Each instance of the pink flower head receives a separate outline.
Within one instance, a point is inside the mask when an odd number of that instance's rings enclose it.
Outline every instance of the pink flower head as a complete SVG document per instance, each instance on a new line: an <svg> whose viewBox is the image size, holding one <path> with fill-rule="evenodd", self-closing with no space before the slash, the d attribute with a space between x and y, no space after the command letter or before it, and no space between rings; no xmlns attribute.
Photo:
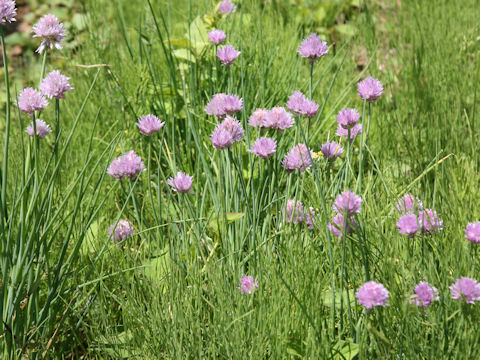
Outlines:
<svg viewBox="0 0 480 360"><path fill-rule="evenodd" d="M314 223L316 219L316 215L314 210L313 207L310 207L308 212L305 215L305 223L306 223L309 230L313 230L314 226Z"/></svg>
<svg viewBox="0 0 480 360"><path fill-rule="evenodd" d="M236 50L233 46L229 45L227 45L218 49L217 54L217 56L224 66L230 66L237 58L240 54L241 52Z"/></svg>
<svg viewBox="0 0 480 360"><path fill-rule="evenodd" d="M465 238L473 243L480 243L480 222L475 222L477 223L469 223L466 228L465 231Z"/></svg>
<svg viewBox="0 0 480 360"><path fill-rule="evenodd" d="M357 195L350 191L346 191L337 196L333 205L333 210L344 215L348 216L352 216L359 213L361 209L362 199Z"/></svg>
<svg viewBox="0 0 480 360"><path fill-rule="evenodd" d="M225 0L221 2L219 6L219 12L225 14L226 14L237 11L236 10L236 5L231 2L227 0Z"/></svg>
<svg viewBox="0 0 480 360"><path fill-rule="evenodd" d="M439 301L438 291L436 288L430 285L426 282L420 282L415 288L411 300L409 300L417 306L428 307L434 301Z"/></svg>
<svg viewBox="0 0 480 360"><path fill-rule="evenodd" d="M108 232L110 236L110 239L114 240L116 242L124 241L127 238L133 235L134 234L134 230L133 226L129 221L122 219L120 220L119 220L117 224L112 224L109 229Z"/></svg>
<svg viewBox="0 0 480 360"><path fill-rule="evenodd" d="M223 121L219 126L221 128L231 133L234 142L237 142L242 140L244 136L244 130L240 122L236 119L228 115L227 115L225 119Z"/></svg>
<svg viewBox="0 0 480 360"><path fill-rule="evenodd" d="M298 224L304 221L304 212L303 203L299 201L293 200L295 199L289 199L286 204L285 208L283 208L282 212L284 220L285 221L289 223Z"/></svg>
<svg viewBox="0 0 480 360"><path fill-rule="evenodd" d="M262 137L262 138L257 139L249 151L250 152L262 158L266 159L273 155L276 151L277 147L277 144L275 140L271 138L266 137Z"/></svg>
<svg viewBox="0 0 480 360"><path fill-rule="evenodd" d="M42 139L52 131L49 125L44 122L43 120L37 119L35 121L36 130L36 134L37 134L39 139ZM34 131L33 120L31 123L26 129L27 134L32 137L34 136Z"/></svg>
<svg viewBox="0 0 480 360"><path fill-rule="evenodd" d="M328 53L328 47L326 42L321 40L321 38L315 34L312 34L302 42L298 50L298 52L301 56L305 58L309 58L312 63Z"/></svg>
<svg viewBox="0 0 480 360"><path fill-rule="evenodd" d="M40 85L39 88L43 95L44 95L51 99L52 98L61 99L65 98L65 93L73 89L69 82L70 78L66 76L61 74L59 70L54 70L47 75Z"/></svg>
<svg viewBox="0 0 480 360"><path fill-rule="evenodd" d="M416 215L414 214L405 214L398 220L397 224L396 224L400 233L403 234L408 235L412 237L419 229L419 223Z"/></svg>
<svg viewBox="0 0 480 360"><path fill-rule="evenodd" d="M342 154L344 150L341 146L341 145L334 141L330 142L328 142L322 145L321 150L321 151L323 155L326 160L334 161L335 160Z"/></svg>
<svg viewBox="0 0 480 360"><path fill-rule="evenodd" d="M122 179L127 177L133 180L135 180L140 173L145 170L141 157L139 156L132 150L128 152L124 155L114 159L107 170L107 173L113 177L118 179Z"/></svg>
<svg viewBox="0 0 480 360"><path fill-rule="evenodd" d="M343 238L344 234L347 235L354 232L358 225L352 217L345 218L340 212L332 218L331 222L327 225L329 229L335 237Z"/></svg>
<svg viewBox="0 0 480 360"><path fill-rule="evenodd" d="M179 171L174 178L170 178L167 180L167 184L171 186L173 190L174 191L180 193L194 193L191 189L193 181L193 177L189 175Z"/></svg>
<svg viewBox="0 0 480 360"><path fill-rule="evenodd" d="M258 289L258 283L256 279L255 279L251 276L244 276L240 279L240 283L238 288L242 293L247 294L252 294L257 287Z"/></svg>
<svg viewBox="0 0 480 360"><path fill-rule="evenodd" d="M352 143L358 135L362 133L362 124L357 124L351 128L350 131L350 136L349 134L349 130L344 128L340 125L338 126L337 130L336 135L344 138L351 141L349 142Z"/></svg>
<svg viewBox="0 0 480 360"><path fill-rule="evenodd" d="M212 143L212 144L216 149L221 150L231 147L234 143L235 142L232 135L229 131L225 129L220 127L220 125L218 125L215 129L211 135L210 139Z"/></svg>
<svg viewBox="0 0 480 360"><path fill-rule="evenodd" d="M454 284L449 287L451 291L452 299L465 301L468 304L474 304L475 302L480 300L480 284L476 280L465 277L460 278L462 279L457 279Z"/></svg>
<svg viewBox="0 0 480 360"><path fill-rule="evenodd" d="M396 207L398 211L404 214L418 212L416 211L423 210L423 203L418 199L414 196L410 194L406 194L398 201Z"/></svg>
<svg viewBox="0 0 480 360"><path fill-rule="evenodd" d="M288 109L298 115L301 115L310 118L314 117L317 114L319 106L313 101L305 97L305 95L299 91L294 91L292 95L290 96L288 101L286 105Z"/></svg>
<svg viewBox="0 0 480 360"><path fill-rule="evenodd" d="M383 87L379 80L374 78L370 77L362 81L357 84L358 88L358 93L361 98L371 103L376 102L383 92Z"/></svg>
<svg viewBox="0 0 480 360"><path fill-rule="evenodd" d="M243 100L235 95L229 95L220 93L215 95L210 101L205 108L205 112L209 115L213 115L219 117L223 117L228 114L232 115L234 113L243 109Z"/></svg>
<svg viewBox="0 0 480 360"><path fill-rule="evenodd" d="M388 302L389 294L388 290L382 284L370 281L363 284L358 290L355 295L358 299L359 304L369 310L377 306L388 306Z"/></svg>
<svg viewBox="0 0 480 360"><path fill-rule="evenodd" d="M419 222L423 230L424 234L428 235L432 235L437 232L443 230L443 222L438 216L436 211L431 209L425 209L419 213Z"/></svg>
<svg viewBox="0 0 480 360"><path fill-rule="evenodd" d="M148 114L150 115L145 115L139 118L137 124L141 134L148 136L152 135L156 133L163 127L165 123L160 120L159 118L154 115Z"/></svg>
<svg viewBox="0 0 480 360"><path fill-rule="evenodd" d="M16 7L15 1L9 0L0 0L0 24L3 25L7 23L15 22L16 21L15 16L17 15L16 11Z"/></svg>
<svg viewBox="0 0 480 360"><path fill-rule="evenodd" d="M210 31L208 35L210 42L216 45L220 45L219 44L224 42L226 38L226 36L225 32L221 30L216 29L211 31Z"/></svg>
<svg viewBox="0 0 480 360"><path fill-rule="evenodd" d="M48 100L38 91L34 89L29 87L22 90L19 95L18 100L18 106L21 111L28 114L32 116L35 111L42 111L48 104Z"/></svg>
<svg viewBox="0 0 480 360"><path fill-rule="evenodd" d="M261 128L264 127L265 122L267 114L268 114L268 110L264 109L256 109L252 114L249 119L249 125L253 127L257 127Z"/></svg>
<svg viewBox="0 0 480 360"><path fill-rule="evenodd" d="M283 160L282 165L289 173L297 169L301 172L303 172L312 166L312 155L311 151L307 148L305 144L299 144L292 148L285 156Z"/></svg>
<svg viewBox="0 0 480 360"><path fill-rule="evenodd" d="M274 107L266 114L263 127L268 128L272 128L278 130L284 130L293 126L295 122L293 118L291 113L287 112L283 107Z"/></svg>
<svg viewBox="0 0 480 360"><path fill-rule="evenodd" d="M66 35L66 32L64 28L63 23L60 23L57 17L51 14L47 14L40 19L33 27L34 37L39 37L43 39L40 46L36 51L41 54L46 47L52 49L54 47L60 50L62 49L62 44L63 40Z"/></svg>
<svg viewBox="0 0 480 360"><path fill-rule="evenodd" d="M360 117L360 114L354 109L347 108L340 111L337 116L336 120L339 125L344 129L351 129L357 124Z"/></svg>

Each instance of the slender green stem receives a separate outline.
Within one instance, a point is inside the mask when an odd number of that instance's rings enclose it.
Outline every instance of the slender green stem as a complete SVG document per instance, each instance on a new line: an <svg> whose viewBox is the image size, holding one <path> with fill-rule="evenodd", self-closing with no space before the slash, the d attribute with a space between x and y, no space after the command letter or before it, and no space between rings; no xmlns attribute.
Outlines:
<svg viewBox="0 0 480 360"><path fill-rule="evenodd" d="M60 125L60 121L59 119L60 115L59 99L55 99L55 142L54 147L55 161L55 165L57 165L58 161L58 145L59 139Z"/></svg>
<svg viewBox="0 0 480 360"><path fill-rule="evenodd" d="M361 196L362 190L362 186L363 166L363 154L364 156L363 148L365 147L364 140L364 136L365 128L361 135L360 147L359 152L359 171L357 180L358 184L358 192ZM363 125L365 122L365 113L366 101L364 101L362 115ZM365 138L365 142L366 144L366 140Z"/></svg>
<svg viewBox="0 0 480 360"><path fill-rule="evenodd" d="M4 152L3 157L2 180L1 195L1 213L0 228L3 235L4 231L4 220L6 223L7 215L7 211L6 207L7 201L7 192L8 170L8 151L9 143L10 123L11 121L10 116L10 92L9 81L8 60L6 52L6 47L4 33L4 27L0 25L0 35L2 50L4 69L4 74L6 93L6 110L5 114L6 118L5 131Z"/></svg>
<svg viewBox="0 0 480 360"><path fill-rule="evenodd" d="M45 74L46 65L47 53L48 52L46 48L43 53L42 62L42 64L40 76L40 84L43 81Z"/></svg>

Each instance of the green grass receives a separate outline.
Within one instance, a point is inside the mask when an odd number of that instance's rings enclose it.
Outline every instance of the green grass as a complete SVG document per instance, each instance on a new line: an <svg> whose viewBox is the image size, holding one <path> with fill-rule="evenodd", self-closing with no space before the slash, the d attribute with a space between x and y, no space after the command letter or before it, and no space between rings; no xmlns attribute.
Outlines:
<svg viewBox="0 0 480 360"><path fill-rule="evenodd" d="M357 138L347 159L344 153L331 170L320 158L312 170L288 174L279 166L284 154L303 139L306 121L277 137L279 147L274 159L258 161L245 150L261 133L246 125L246 139L230 151L215 151L208 139L218 120L204 114L205 103L216 93L228 91L244 98L244 110L237 116L244 126L255 107L283 106L293 90L309 91L309 65L295 53L301 40L317 27L310 16L308 28L297 13L297 3L245 1L234 15L223 18L213 16L214 4L209 1L179 1L111 2L88 0L84 8L89 15L89 37L73 55L52 53L47 71L58 67L71 77L75 88L62 103L62 143L66 157L59 170L60 183L50 198L53 214L67 198L64 217L53 221L54 231L45 232L37 223L52 221L38 210L35 221L22 224L40 239L51 241L50 257L35 259L30 276L40 280L34 304L22 310L19 303L12 303L17 342L3 329L0 345L6 344L4 356L19 356L18 342L31 358L51 357L161 359L194 358L275 359L478 358L479 305L465 305L450 299L449 286L461 275L479 279L477 249L464 239L464 227L480 217L478 186L479 155L477 143L480 71L479 10L475 0L449 1L388 1L357 8L343 2L348 23L357 29L354 37L331 35L337 41L329 54L314 66L313 98L324 110L312 123L308 145L315 151L336 132L335 116L344 107L355 107L362 113L363 103L356 94L356 82L369 75L379 78L386 88L383 97L372 107L367 146L362 149L362 184L358 183L361 144ZM428 208L435 208L444 221L444 230L430 237L410 239L397 232L395 202L406 192L416 194ZM331 205L336 195L347 188L359 193L363 200L359 230L341 243L325 228L333 215ZM203 45L203 22L226 30L229 42L243 53L229 71L217 64L212 47ZM24 170L21 140L27 120L13 108L8 175L12 194L19 195L18 179ZM119 182L103 176L112 158L132 149L141 156L148 169L134 182ZM366 312L356 303L355 290L368 279L383 283L390 292L390 306ZM282 208L291 197L315 208L318 220L313 230L282 222ZM427 281L439 289L441 299L424 312L409 304L410 293L419 281ZM136 118L153 112L167 123L160 134L148 140L137 133ZM121 218L130 219L138 234L119 244L110 242L107 228ZM173 194L165 180L181 170L194 176L193 195ZM34 323L52 285L51 277L62 272L62 282L46 321ZM97 80L68 148L64 142L97 72ZM258 279L259 287L251 296L237 291L240 277L248 273ZM78 252L60 272L55 266L66 243L67 257ZM49 159L55 141L42 142L41 165ZM355 60L363 47L368 55L368 65L360 70ZM37 85L39 76L27 72L25 85ZM41 117L51 121L55 113L52 105ZM26 286L15 299L21 301L32 287ZM12 81L18 84L20 75L14 72ZM87 170L84 183L75 185ZM76 195L64 196L73 188Z"/></svg>

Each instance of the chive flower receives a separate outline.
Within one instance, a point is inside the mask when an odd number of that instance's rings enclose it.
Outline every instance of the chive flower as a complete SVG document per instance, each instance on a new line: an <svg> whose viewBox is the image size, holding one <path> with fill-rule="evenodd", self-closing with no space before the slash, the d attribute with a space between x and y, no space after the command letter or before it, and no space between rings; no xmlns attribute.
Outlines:
<svg viewBox="0 0 480 360"><path fill-rule="evenodd" d="M347 108L342 110L338 113L336 120L339 125L344 129L351 129L357 124L360 117L360 114L354 109Z"/></svg>
<svg viewBox="0 0 480 360"><path fill-rule="evenodd" d="M285 156L282 162L282 166L289 172L293 172L294 170L298 170L303 173L304 171L312 166L312 159L313 155L311 151L307 147L305 144L298 144L291 149Z"/></svg>
<svg viewBox="0 0 480 360"><path fill-rule="evenodd" d="M193 181L193 177L185 173L179 171L174 178L170 178L167 180L167 184L172 187L173 191L180 193L188 193L192 194L193 192L191 189Z"/></svg>
<svg viewBox="0 0 480 360"><path fill-rule="evenodd" d="M471 223L467 224L465 231L465 238L475 244L480 243L480 222L474 222L476 223Z"/></svg>
<svg viewBox="0 0 480 360"><path fill-rule="evenodd" d="M61 74L59 70L54 70L48 74L40 84L39 88L43 95L51 99L53 98L60 99L65 98L65 93L73 89L69 82L70 78L66 76Z"/></svg>
<svg viewBox="0 0 480 360"><path fill-rule="evenodd" d="M236 5L231 2L227 0L225 0L221 2L218 9L220 13L226 14L237 11L236 10Z"/></svg>
<svg viewBox="0 0 480 360"><path fill-rule="evenodd" d="M266 117L269 111L268 110L263 108L260 108L255 110L252 114L249 119L249 125L253 127L263 128L265 125Z"/></svg>
<svg viewBox="0 0 480 360"><path fill-rule="evenodd" d="M33 115L35 111L42 111L49 104L47 99L38 91L30 87L29 87L22 90L19 95L17 104L19 108L22 112L26 113L31 116Z"/></svg>
<svg viewBox="0 0 480 360"><path fill-rule="evenodd" d="M272 128L278 130L284 130L290 128L294 125L295 121L291 113L287 112L283 107L273 107L266 115L263 123L263 127L268 128Z"/></svg>
<svg viewBox="0 0 480 360"><path fill-rule="evenodd" d="M52 132L52 131L49 125L44 122L43 120L37 119L35 120L36 132L36 133L39 139L42 139L47 135ZM27 134L32 137L34 136L34 131L33 120L31 123L26 129Z"/></svg>
<svg viewBox="0 0 480 360"><path fill-rule="evenodd" d="M294 91L292 95L290 96L288 101L286 105L288 109L297 115L306 116L304 117L312 118L317 114L319 107L315 102L307 98L304 94L299 91Z"/></svg>
<svg viewBox="0 0 480 360"><path fill-rule="evenodd" d="M383 87L380 81L374 78L370 77L362 81L357 84L358 89L358 93L361 98L366 101L372 103L376 102L383 92Z"/></svg>
<svg viewBox="0 0 480 360"><path fill-rule="evenodd" d="M209 32L208 35L210 42L215 45L218 45L224 42L226 38L226 35L224 31L217 29L216 29Z"/></svg>
<svg viewBox="0 0 480 360"><path fill-rule="evenodd" d="M16 6L15 1L9 0L0 0L0 24L3 25L7 23L15 22L16 21L15 17L17 14L16 10L17 10L15 6Z"/></svg>
<svg viewBox="0 0 480 360"><path fill-rule="evenodd" d="M148 136L155 134L163 127L165 123L160 120L157 116L149 114L150 115L145 115L139 118L137 124L136 124L139 129L141 134Z"/></svg>
<svg viewBox="0 0 480 360"><path fill-rule="evenodd" d="M412 299L409 301L417 306L427 307L432 304L433 301L439 301L438 291L435 287L431 286L428 282L420 282L414 289Z"/></svg>
<svg viewBox="0 0 480 360"><path fill-rule="evenodd" d="M63 49L62 48L62 43L64 38L66 34L63 23L60 23L57 17L52 14L47 14L40 19L33 27L34 37L40 37L42 40L40 47L35 52L42 53L44 49L48 48L53 49L54 47L59 50Z"/></svg>
<svg viewBox="0 0 480 360"><path fill-rule="evenodd" d="M355 295L357 297L359 304L368 310L378 306L388 306L389 293L383 284L372 281L368 281L361 286L358 290Z"/></svg>
<svg viewBox="0 0 480 360"><path fill-rule="evenodd" d="M218 59L219 59L224 66L230 66L238 57L241 53L240 51L237 51L234 47L230 45L226 45L218 49L217 54Z"/></svg>
<svg viewBox="0 0 480 360"><path fill-rule="evenodd" d="M240 279L240 283L238 287L238 290L245 294L252 294L258 286L258 283L256 279L251 276L247 275L248 276L244 276Z"/></svg>
<svg viewBox="0 0 480 360"><path fill-rule="evenodd" d="M299 47L298 52L303 58L308 58L310 61L312 63L319 59L328 53L328 47L326 42L321 40L321 38L315 34L312 34L303 41Z"/></svg>
<svg viewBox="0 0 480 360"><path fill-rule="evenodd" d="M275 140L271 138L266 137L262 137L262 138L257 139L249 151L250 152L264 159L266 159L270 157L275 153L277 148L277 144Z"/></svg>
<svg viewBox="0 0 480 360"><path fill-rule="evenodd" d="M134 230L133 226L129 221L123 219L119 220L117 224L115 224L115 223L110 226L108 231L110 239L116 241L114 242L118 242L126 240L126 239L134 234Z"/></svg>
<svg viewBox="0 0 480 360"><path fill-rule="evenodd" d="M451 292L452 299L457 300L464 301L468 304L473 304L477 301L480 301L480 284L475 280L467 277L463 277L456 280L454 284L452 284L449 288Z"/></svg>
<svg viewBox="0 0 480 360"><path fill-rule="evenodd" d="M128 152L124 155L114 159L107 170L107 173L113 177L118 179L129 178L134 181L138 175L145 170L141 157L139 156L132 150Z"/></svg>
<svg viewBox="0 0 480 360"><path fill-rule="evenodd" d="M333 210L344 215L348 216L352 216L359 213L361 209L362 199L357 195L351 191L345 191L337 196L334 202L333 206Z"/></svg>
<svg viewBox="0 0 480 360"><path fill-rule="evenodd" d="M323 144L321 148L321 151L325 159L333 162L334 161L342 154L344 150L340 144L334 141L330 142L328 142Z"/></svg>

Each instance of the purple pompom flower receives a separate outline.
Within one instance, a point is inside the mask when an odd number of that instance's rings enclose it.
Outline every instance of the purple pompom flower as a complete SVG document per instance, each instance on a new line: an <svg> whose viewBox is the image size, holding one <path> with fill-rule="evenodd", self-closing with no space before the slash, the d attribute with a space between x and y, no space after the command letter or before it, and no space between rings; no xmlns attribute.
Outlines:
<svg viewBox="0 0 480 360"><path fill-rule="evenodd" d="M301 115L310 118L314 117L317 114L319 106L313 101L305 97L305 95L299 91L294 91L292 95L290 96L288 101L286 105L289 110L293 112L297 115Z"/></svg>
<svg viewBox="0 0 480 360"><path fill-rule="evenodd" d="M301 56L305 58L309 58L311 63L312 63L328 53L328 47L326 42L321 40L321 38L315 34L312 34L302 42L298 50L298 52Z"/></svg>
<svg viewBox="0 0 480 360"><path fill-rule="evenodd" d="M424 234L428 235L432 235L437 232L443 230L443 222L438 216L436 211L431 209L425 209L419 213L419 222L423 230Z"/></svg>
<svg viewBox="0 0 480 360"><path fill-rule="evenodd" d="M224 129L217 126L211 135L210 139L212 143L212 144L216 149L221 150L225 149L233 145L234 144L234 140L232 134L228 131Z"/></svg>
<svg viewBox="0 0 480 360"><path fill-rule="evenodd" d="M225 32L221 30L216 29L209 32L208 35L210 42L216 45L218 45L224 42L226 38L226 36Z"/></svg>
<svg viewBox="0 0 480 360"><path fill-rule="evenodd" d="M344 138L351 141L349 142L352 143L358 135L362 133L362 124L356 124L355 126L348 130L339 125L337 129L336 135ZM349 133L350 130L350 135Z"/></svg>
<svg viewBox="0 0 480 360"><path fill-rule="evenodd" d="M419 223L416 215L412 214L405 214L398 220L397 224L396 224L400 233L403 234L407 235L411 237L419 230Z"/></svg>
<svg viewBox="0 0 480 360"><path fill-rule="evenodd" d="M16 21L15 17L17 14L16 12L15 1L9 0L0 0L0 24L3 25L7 23L15 22Z"/></svg>
<svg viewBox="0 0 480 360"><path fill-rule="evenodd" d="M428 307L434 301L439 301L438 290L426 282L420 282L415 288L410 302L416 304L414 305L419 306Z"/></svg>
<svg viewBox="0 0 480 360"><path fill-rule="evenodd" d="M360 117L360 114L354 109L347 108L340 111L337 116L336 120L339 125L344 129L351 129L357 124Z"/></svg>
<svg viewBox="0 0 480 360"><path fill-rule="evenodd" d="M242 293L247 294L252 294L257 287L258 289L258 284L257 280L253 278L254 277L247 275L249 276L244 276L240 279L240 283L238 288Z"/></svg>
<svg viewBox="0 0 480 360"><path fill-rule="evenodd" d="M240 54L241 52L236 50L233 46L229 45L227 45L218 49L217 54L217 56L224 66L230 66L237 58Z"/></svg>
<svg viewBox="0 0 480 360"><path fill-rule="evenodd" d="M371 103L376 102L383 92L383 87L379 80L374 78L370 77L362 81L357 84L358 88L358 93L361 98Z"/></svg>
<svg viewBox="0 0 480 360"><path fill-rule="evenodd" d="M297 169L301 172L303 172L312 166L312 159L313 155L311 151L307 147L305 144L299 144L292 148L285 156L283 160L282 165L289 173Z"/></svg>
<svg viewBox="0 0 480 360"><path fill-rule="evenodd" d="M332 232L335 237L343 238L344 234L349 235L347 234L353 233L358 225L352 217L345 218L340 212L332 218L331 222L327 225L329 230Z"/></svg>
<svg viewBox="0 0 480 360"><path fill-rule="evenodd" d="M148 136L152 135L156 133L163 127L165 123L160 120L157 116L149 114L150 115L145 115L139 118L137 124L141 134Z"/></svg>
<svg viewBox="0 0 480 360"><path fill-rule="evenodd" d="M388 306L388 302L389 294L388 290L385 288L383 284L372 281L368 281L361 286L355 294L358 299L359 304L369 310L377 306Z"/></svg>
<svg viewBox="0 0 480 360"><path fill-rule="evenodd" d="M243 100L235 95L229 95L220 93L215 95L210 101L205 108L205 112L209 115L214 115L218 117L223 117L228 114L232 115L234 113L243 109Z"/></svg>
<svg viewBox="0 0 480 360"><path fill-rule="evenodd" d="M268 109L256 109L252 114L249 119L249 125L253 127L257 127L261 128L265 126L265 120L268 113Z"/></svg>
<svg viewBox="0 0 480 360"><path fill-rule="evenodd" d="M40 85L39 88L43 95L44 95L51 99L52 98L61 99L65 98L65 93L68 91L73 90L73 87L70 85L69 80L70 78L66 76L61 74L59 70L54 70L47 75Z"/></svg>
<svg viewBox="0 0 480 360"><path fill-rule="evenodd" d="M47 14L40 19L33 27L34 37L41 37L42 41L40 47L36 51L41 54L46 47L52 49L54 47L60 50L62 47L61 43L66 35L66 32L64 28L63 23L60 23L57 17L51 14Z"/></svg>
<svg viewBox="0 0 480 360"><path fill-rule="evenodd" d="M470 223L466 226L465 233L465 238L475 244L480 243L480 222L476 222L474 223Z"/></svg>
<svg viewBox="0 0 480 360"><path fill-rule="evenodd" d="M268 128L272 128L278 130L284 130L292 127L295 122L293 118L291 113L287 112L283 107L274 107L266 114L264 122L264 127Z"/></svg>
<svg viewBox="0 0 480 360"><path fill-rule="evenodd" d="M244 130L240 122L236 119L228 115L227 115L225 119L223 121L219 126L221 128L231 133L234 142L237 142L242 140L244 136Z"/></svg>
<svg viewBox="0 0 480 360"><path fill-rule="evenodd" d="M323 155L326 160L333 161L337 159L343 152L344 150L341 146L341 145L334 141L330 142L328 142L322 145L321 150L321 151Z"/></svg>
<svg viewBox="0 0 480 360"><path fill-rule="evenodd" d="M193 181L193 177L185 173L179 171L174 178L170 178L167 180L167 184L171 186L173 190L174 191L180 193L194 193L191 189Z"/></svg>
<svg viewBox="0 0 480 360"><path fill-rule="evenodd" d="M362 199L351 191L346 191L337 196L333 205L333 210L346 216L352 216L359 213L361 209Z"/></svg>
<svg viewBox="0 0 480 360"><path fill-rule="evenodd" d="M107 170L107 173L113 177L118 179L122 179L127 177L133 180L135 180L140 173L145 170L141 157L136 154L132 149L124 155L114 159Z"/></svg>
<svg viewBox="0 0 480 360"><path fill-rule="evenodd" d="M413 213L423 209L423 203L418 199L414 196L410 194L406 194L398 201L396 207L398 211L404 214Z"/></svg>
<svg viewBox="0 0 480 360"><path fill-rule="evenodd" d="M36 130L36 135L37 133L39 139L42 139L52 131L49 125L44 122L43 120L37 119L35 120ZM26 129L27 134L32 137L34 136L34 131L33 120L31 123Z"/></svg>
<svg viewBox="0 0 480 360"><path fill-rule="evenodd" d="M243 100L237 96L235 95L226 95L223 101L223 106L225 113L230 115L234 114L234 113L242 110L243 106Z"/></svg>
<svg viewBox="0 0 480 360"><path fill-rule="evenodd" d="M21 111L28 114L32 116L35 111L41 111L49 104L47 99L38 91L34 89L29 87L22 90L19 95L18 100L18 106Z"/></svg>
<svg viewBox="0 0 480 360"><path fill-rule="evenodd" d="M302 223L304 220L304 212L303 203L294 199L289 199L291 200L288 200L286 205L282 210L283 217L285 222L296 224Z"/></svg>
<svg viewBox="0 0 480 360"><path fill-rule="evenodd" d="M249 151L250 152L262 158L266 159L273 155L276 151L277 147L277 144L275 140L271 138L266 137L262 137L262 138L257 139Z"/></svg>
<svg viewBox="0 0 480 360"><path fill-rule="evenodd" d="M225 0L219 5L219 9L218 9L220 13L226 14L237 11L236 10L236 5L231 2L227 0Z"/></svg>
<svg viewBox="0 0 480 360"><path fill-rule="evenodd" d="M449 287L451 291L452 299L465 301L468 304L474 304L475 302L480 300L480 284L476 280L465 277L460 278L462 279L457 279L454 284Z"/></svg>
<svg viewBox="0 0 480 360"><path fill-rule="evenodd" d="M112 224L109 228L108 232L110 236L110 239L115 241L116 242L124 241L127 238L133 235L134 234L134 230L133 226L129 221L122 219L120 220L119 220L117 224Z"/></svg>

